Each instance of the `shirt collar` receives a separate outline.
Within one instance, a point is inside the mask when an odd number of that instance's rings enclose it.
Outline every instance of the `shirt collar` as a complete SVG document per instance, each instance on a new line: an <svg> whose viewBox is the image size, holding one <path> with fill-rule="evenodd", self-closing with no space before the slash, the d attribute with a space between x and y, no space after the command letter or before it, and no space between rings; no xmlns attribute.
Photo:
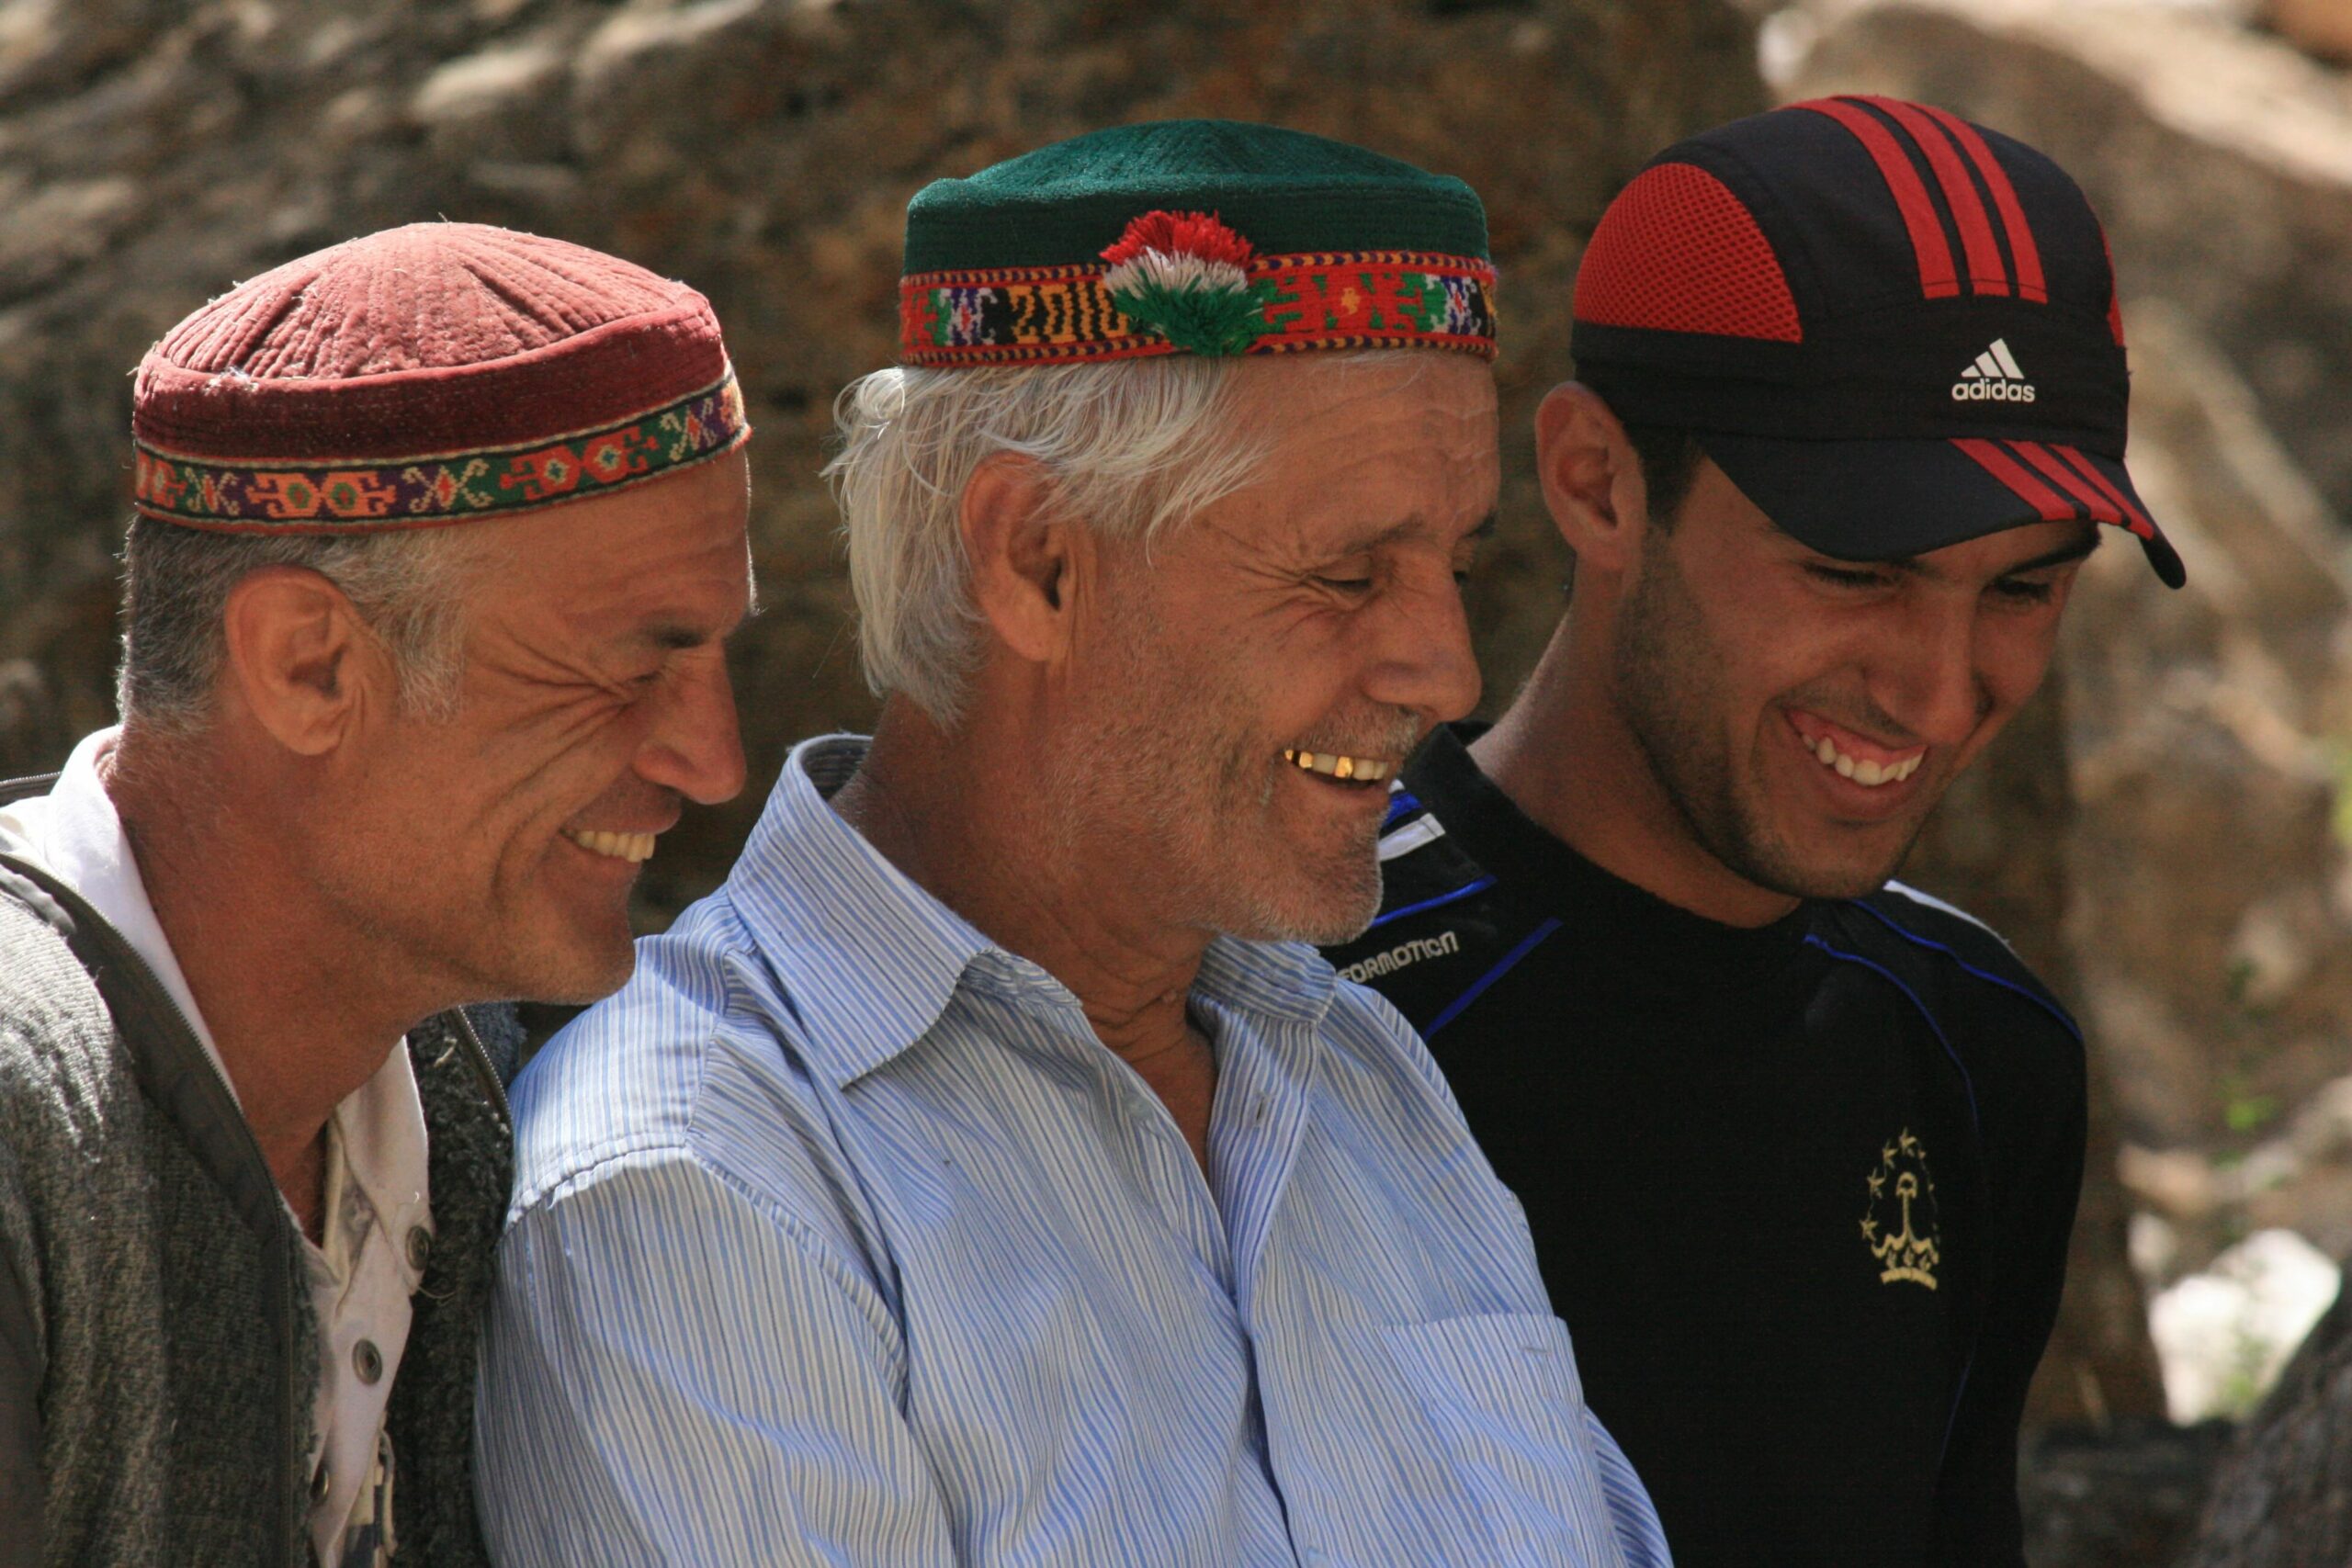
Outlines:
<svg viewBox="0 0 2352 1568"><path fill-rule="evenodd" d="M967 977L976 987L1034 1007L1078 1009L1076 998L1036 964L1000 947L898 869L832 809L827 799L854 771L868 743L863 737L832 734L796 745L729 883L729 896L767 961L786 987L809 1059L839 1088L894 1059L930 1032ZM1205 950L1193 988L1226 1009L1307 1024L1318 1023L1331 1006L1336 980L1328 964L1308 945L1243 941L1220 935Z"/></svg>
<svg viewBox="0 0 2352 1568"><path fill-rule="evenodd" d="M334 1116L345 1178L362 1190L392 1247L392 1255L412 1290L420 1282L402 1240L412 1227L432 1229L429 1185L429 1134L409 1052L404 1040L394 1046L375 1074L337 1105ZM366 1237L351 1237L354 1256Z"/></svg>
<svg viewBox="0 0 2352 1568"><path fill-rule="evenodd" d="M101 769L119 739L119 728L109 727L85 737L74 750L50 791L0 810L0 846L28 856L74 889L126 940L179 1008L217 1069L220 1066L217 1049L153 908L130 845L103 779Z"/></svg>
<svg viewBox="0 0 2352 1568"><path fill-rule="evenodd" d="M826 798L854 772L868 742L855 735L828 735L796 745L728 883L729 897L788 994L809 1059L838 1089L904 1052L932 1029L976 958L1002 951L897 868L833 810Z"/></svg>
<svg viewBox="0 0 2352 1568"><path fill-rule="evenodd" d="M1328 1012L1335 997L1336 978L1332 968L1312 946L1296 942L1255 942L1218 935L1205 950L1193 988L1226 1007L1297 1023L1318 1024Z"/></svg>

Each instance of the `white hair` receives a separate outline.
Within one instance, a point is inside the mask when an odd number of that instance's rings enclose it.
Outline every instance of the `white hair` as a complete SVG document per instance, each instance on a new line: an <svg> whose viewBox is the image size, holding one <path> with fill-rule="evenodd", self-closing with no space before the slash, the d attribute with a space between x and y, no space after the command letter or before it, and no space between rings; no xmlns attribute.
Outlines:
<svg viewBox="0 0 2352 1568"><path fill-rule="evenodd" d="M824 468L842 516L865 678L876 694L901 693L945 729L955 727L979 646L959 522L960 498L976 467L997 453L1022 454L1049 469L1065 513L1109 538L1144 540L1242 489L1254 479L1272 444L1262 435L1238 430L1234 418L1234 360L1179 355L1108 364L944 370L888 368L867 375L842 390L834 409L842 449Z"/></svg>

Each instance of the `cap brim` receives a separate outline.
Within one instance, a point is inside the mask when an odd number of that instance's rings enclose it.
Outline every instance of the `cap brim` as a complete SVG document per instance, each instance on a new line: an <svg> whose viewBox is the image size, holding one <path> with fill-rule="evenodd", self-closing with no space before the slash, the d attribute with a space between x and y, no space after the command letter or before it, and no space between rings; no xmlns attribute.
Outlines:
<svg viewBox="0 0 2352 1568"><path fill-rule="evenodd" d="M1736 487L1781 528L1824 556L1860 561L1910 558L1989 534L2038 522L2076 520L2114 525L2138 536L2153 570L2168 587L2185 583L2184 564L2148 513L2121 462L2080 448L2045 442L1974 439L1794 440L1698 431L1692 435Z"/></svg>

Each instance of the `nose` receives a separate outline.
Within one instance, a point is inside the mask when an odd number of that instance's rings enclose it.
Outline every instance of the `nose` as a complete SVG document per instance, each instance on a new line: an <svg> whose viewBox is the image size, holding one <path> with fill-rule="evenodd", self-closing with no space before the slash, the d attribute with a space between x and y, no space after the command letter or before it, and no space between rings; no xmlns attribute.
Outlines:
<svg viewBox="0 0 2352 1568"><path fill-rule="evenodd" d="M1388 613L1381 617L1373 669L1365 683L1367 695L1377 703L1418 712L1429 727L1464 717L1475 707L1481 691L1481 677L1472 648L1464 609L1450 562L1441 562L1397 584L1389 596Z"/></svg>
<svg viewBox="0 0 2352 1568"><path fill-rule="evenodd" d="M730 683L723 656L714 649L690 665L683 660L661 696L662 707L635 760L636 772L650 782L671 788L695 803L712 806L735 796L745 785L746 767Z"/></svg>
<svg viewBox="0 0 2352 1568"><path fill-rule="evenodd" d="M1881 627L1882 646L1873 650L1871 693L1874 701L1917 739L1932 745L1955 746L1971 737L1993 705L1978 657L1976 607L1971 595L1922 594L1914 597L1905 616L1893 626Z"/></svg>

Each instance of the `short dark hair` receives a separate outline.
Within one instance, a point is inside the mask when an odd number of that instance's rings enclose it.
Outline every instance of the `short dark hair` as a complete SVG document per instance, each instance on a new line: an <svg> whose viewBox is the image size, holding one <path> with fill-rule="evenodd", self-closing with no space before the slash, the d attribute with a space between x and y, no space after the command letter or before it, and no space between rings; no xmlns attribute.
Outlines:
<svg viewBox="0 0 2352 1568"><path fill-rule="evenodd" d="M1704 452L1690 433L1683 427L1659 424L1628 423L1623 427L1636 456L1645 482L1650 521L1663 531L1671 528L1696 477Z"/></svg>
<svg viewBox="0 0 2352 1568"><path fill-rule="evenodd" d="M224 611L231 591L247 575L265 567L286 564L319 573L346 595L389 653L398 675L400 697L413 714L445 718L454 712L462 669L463 573L476 552L459 529L435 529L334 536L212 533L138 514L132 518L125 543L118 707L126 725L156 739L187 739L211 718L215 682L225 650Z"/></svg>

